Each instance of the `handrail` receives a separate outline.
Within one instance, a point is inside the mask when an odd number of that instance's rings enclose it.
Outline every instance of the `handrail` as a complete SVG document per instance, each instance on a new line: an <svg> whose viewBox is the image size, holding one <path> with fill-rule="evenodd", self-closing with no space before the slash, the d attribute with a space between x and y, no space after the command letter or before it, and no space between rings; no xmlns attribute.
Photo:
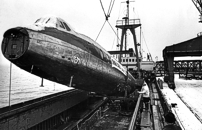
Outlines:
<svg viewBox="0 0 202 130"><path fill-rule="evenodd" d="M140 19L129 19L128 21L124 20L117 20L116 23L117 26L126 25L133 25L140 24Z"/></svg>
<svg viewBox="0 0 202 130"><path fill-rule="evenodd" d="M142 96L142 94L140 94L138 98L138 99L134 112L129 126L128 130L134 130L134 127L136 123L137 119L137 115L140 107Z"/></svg>
<svg viewBox="0 0 202 130"><path fill-rule="evenodd" d="M64 91L56 93L49 95L48 95L34 99L27 101L16 104L9 106L1 108L0 109L0 120L5 117L7 116L11 116L17 113L24 111L33 107L36 106L43 104L45 103L43 102L47 102L53 100L57 97L59 98L60 96L60 98L64 96L70 95L76 93L81 92L83 92L75 89L71 89L71 90Z"/></svg>

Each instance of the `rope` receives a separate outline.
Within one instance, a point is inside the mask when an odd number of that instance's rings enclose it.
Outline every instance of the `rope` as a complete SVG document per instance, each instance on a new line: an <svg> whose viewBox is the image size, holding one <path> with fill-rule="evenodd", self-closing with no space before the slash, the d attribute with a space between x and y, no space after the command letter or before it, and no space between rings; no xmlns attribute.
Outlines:
<svg viewBox="0 0 202 130"><path fill-rule="evenodd" d="M153 61L153 59L150 52L146 42L145 38L143 34L143 31L142 33L143 38L145 42L145 44L146 46L150 56L152 61Z"/></svg>
<svg viewBox="0 0 202 130"><path fill-rule="evenodd" d="M98 38L106 22L107 21L112 29L116 35L118 35L116 33L109 22L108 19L110 16L114 3L115 0L114 0L112 4L112 0L111 1L109 6L108 13L106 14L101 0L100 1L100 3L103 11L106 19L100 31L99 32L98 36L97 36L95 41L97 41ZM117 36L117 37L118 37L119 36ZM120 39L119 38L119 40L120 40Z"/></svg>
<svg viewBox="0 0 202 130"><path fill-rule="evenodd" d="M100 3L103 10L104 14L106 18L107 21L107 16L104 9L103 5L101 0L100 1Z"/></svg>
<svg viewBox="0 0 202 130"><path fill-rule="evenodd" d="M120 42L120 40L118 36L113 28L109 22L110 21L107 21L113 31L117 37Z"/></svg>
<svg viewBox="0 0 202 130"><path fill-rule="evenodd" d="M102 27L97 36L95 41L97 41L98 38L106 22L106 19Z"/></svg>
<svg viewBox="0 0 202 130"><path fill-rule="evenodd" d="M111 6L111 4L112 0L111 0L108 12L108 17L109 17L113 8L114 2L115 0L113 2ZM111 8L110 9L110 7L111 7Z"/></svg>
<svg viewBox="0 0 202 130"><path fill-rule="evenodd" d="M110 2L110 3L107 15L111 14L110 13L110 11L112 0Z"/></svg>

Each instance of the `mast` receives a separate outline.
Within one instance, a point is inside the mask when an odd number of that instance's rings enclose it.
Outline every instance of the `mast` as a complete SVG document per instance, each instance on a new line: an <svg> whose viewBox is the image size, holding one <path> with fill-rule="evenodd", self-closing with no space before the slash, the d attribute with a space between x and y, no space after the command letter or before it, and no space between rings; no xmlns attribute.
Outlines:
<svg viewBox="0 0 202 130"><path fill-rule="evenodd" d="M124 16L122 20L117 20L116 23L116 27L122 30L121 38L120 49L119 58L119 62L121 62L121 58L123 54L124 50L123 52L123 46L124 36L125 38L125 51L127 51L127 33L126 33L128 29L130 30L133 36L134 45L135 49L135 54L137 62L137 71L139 74L140 70L140 63L139 59L138 44L137 42L135 30L136 28L141 26L140 19L130 19L129 16L129 5L130 1L128 0L126 1L127 7L127 13L125 18Z"/></svg>

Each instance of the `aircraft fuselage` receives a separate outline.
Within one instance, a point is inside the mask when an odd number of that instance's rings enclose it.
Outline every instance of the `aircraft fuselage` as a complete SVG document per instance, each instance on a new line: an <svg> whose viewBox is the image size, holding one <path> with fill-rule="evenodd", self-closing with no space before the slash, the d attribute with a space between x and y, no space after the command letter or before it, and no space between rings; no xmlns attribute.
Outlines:
<svg viewBox="0 0 202 130"><path fill-rule="evenodd" d="M114 59L101 47L91 39L81 34L74 32L68 32L59 30L56 28L46 27L42 30L35 30L27 28L18 27L7 30L4 35L4 39L2 43L2 52L5 57L12 62L21 68L27 71L40 77L48 79L55 82L60 83L64 85L70 85L75 88L107 95L116 95L121 93L121 86L126 83L126 77L128 86L128 91L132 91L142 84L135 79L134 79L132 75L125 69Z"/></svg>

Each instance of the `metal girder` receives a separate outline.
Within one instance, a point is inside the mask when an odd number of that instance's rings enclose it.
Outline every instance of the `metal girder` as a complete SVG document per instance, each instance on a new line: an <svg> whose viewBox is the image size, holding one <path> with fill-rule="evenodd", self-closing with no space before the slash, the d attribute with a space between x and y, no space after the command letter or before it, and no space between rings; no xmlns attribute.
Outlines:
<svg viewBox="0 0 202 130"><path fill-rule="evenodd" d="M165 49L163 51L164 63L165 69L165 73L167 76L166 78L171 85L173 89L174 87L175 89L174 80L174 69L173 65L174 57L189 56L202 56L202 44L201 46L202 41L202 37L200 36L180 43L165 47Z"/></svg>
<svg viewBox="0 0 202 130"><path fill-rule="evenodd" d="M201 15L202 13L202 0L192 0L193 3L199 12Z"/></svg>
<svg viewBox="0 0 202 130"><path fill-rule="evenodd" d="M197 37L183 42L169 46L165 47L165 49L163 51L163 56L164 58L169 57L173 57L188 56L201 56L202 54L202 36L198 37Z"/></svg>
<svg viewBox="0 0 202 130"><path fill-rule="evenodd" d="M178 73L186 70L189 69L189 73L190 72L202 73L202 60L177 60L179 61L174 61L173 63L174 73ZM155 65L156 70L156 74L159 76L163 76L164 74L164 63L163 61L159 61L157 62L156 63L156 67Z"/></svg>
<svg viewBox="0 0 202 130"><path fill-rule="evenodd" d="M200 21L198 22L202 22L202 0L192 0L193 3L199 12L200 14Z"/></svg>

